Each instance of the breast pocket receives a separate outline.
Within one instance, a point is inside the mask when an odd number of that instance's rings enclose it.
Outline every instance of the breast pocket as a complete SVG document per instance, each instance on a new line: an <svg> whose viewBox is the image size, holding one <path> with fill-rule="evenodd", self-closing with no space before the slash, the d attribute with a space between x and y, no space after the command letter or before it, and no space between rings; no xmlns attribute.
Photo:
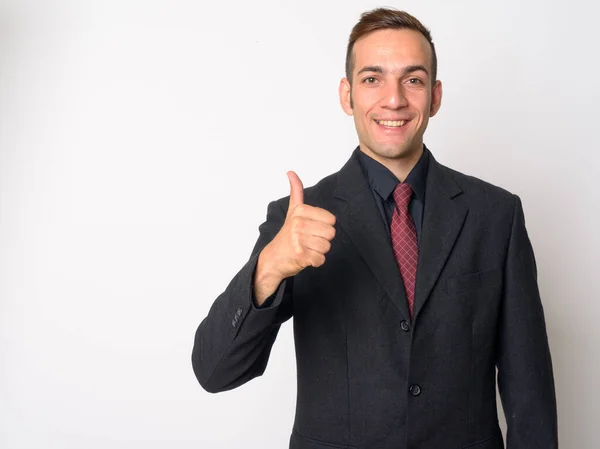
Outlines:
<svg viewBox="0 0 600 449"><path fill-rule="evenodd" d="M356 447L344 445L312 439L301 435L294 429L291 436L290 443L290 449L357 449Z"/></svg>
<svg viewBox="0 0 600 449"><path fill-rule="evenodd" d="M447 285L447 290L449 294L456 294L463 293L484 288L498 285L502 283L502 270L499 268L495 268L478 272L458 275L449 279Z"/></svg>

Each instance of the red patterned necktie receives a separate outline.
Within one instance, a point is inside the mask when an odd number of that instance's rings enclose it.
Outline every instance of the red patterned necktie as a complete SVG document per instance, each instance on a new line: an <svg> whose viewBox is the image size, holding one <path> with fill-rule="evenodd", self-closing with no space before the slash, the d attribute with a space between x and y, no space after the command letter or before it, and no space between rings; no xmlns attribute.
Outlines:
<svg viewBox="0 0 600 449"><path fill-rule="evenodd" d="M412 320L414 305L414 297L416 276L418 257L418 251L416 233L414 224L408 210L408 205L412 195L412 189L409 184L399 183L395 189L393 195L396 206L392 219L391 228L392 245L405 287L410 315Z"/></svg>

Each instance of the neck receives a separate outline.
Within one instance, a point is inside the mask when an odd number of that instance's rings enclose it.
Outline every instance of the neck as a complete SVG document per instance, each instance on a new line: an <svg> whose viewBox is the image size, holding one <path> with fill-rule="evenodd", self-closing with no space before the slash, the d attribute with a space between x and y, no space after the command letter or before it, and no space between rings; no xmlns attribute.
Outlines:
<svg viewBox="0 0 600 449"><path fill-rule="evenodd" d="M423 153L423 145L421 144L418 150L412 151L410 153L402 155L396 158L388 158L375 153L369 149L362 145L360 145L360 150L366 154L379 162L387 168L397 177L400 182L404 182L407 176L417 163Z"/></svg>

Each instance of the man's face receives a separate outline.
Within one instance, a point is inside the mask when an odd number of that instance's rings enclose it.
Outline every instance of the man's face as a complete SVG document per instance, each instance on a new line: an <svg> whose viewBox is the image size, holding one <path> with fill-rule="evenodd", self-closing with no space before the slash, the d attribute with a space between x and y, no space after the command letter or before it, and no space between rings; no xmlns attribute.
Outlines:
<svg viewBox="0 0 600 449"><path fill-rule="evenodd" d="M362 151L383 163L387 159L410 159L420 156L423 145L423 136L430 117L436 114L441 104L442 88L440 80L433 85L430 77L432 72L432 55L431 48L424 36L413 30L396 30L388 29L373 32L356 41L353 49L354 61L352 84L345 77L340 84L340 100L342 107L347 114L353 116Z"/></svg>

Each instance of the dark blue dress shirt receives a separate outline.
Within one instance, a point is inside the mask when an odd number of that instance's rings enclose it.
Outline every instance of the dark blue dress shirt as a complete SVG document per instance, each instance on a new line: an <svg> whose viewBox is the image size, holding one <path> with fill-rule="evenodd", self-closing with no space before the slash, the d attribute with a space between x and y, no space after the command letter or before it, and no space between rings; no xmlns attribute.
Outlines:
<svg viewBox="0 0 600 449"><path fill-rule="evenodd" d="M395 202L393 196L393 192L400 181L396 177L389 169L357 148L357 156L370 185L377 205L379 209L389 234L391 235L390 230L392 218L395 208ZM424 211L426 183L429 161L429 151L424 144L422 156L407 176L404 182L409 184L413 191L413 195L409 204L409 212L413 220L417 236L417 241L420 242L421 231Z"/></svg>

